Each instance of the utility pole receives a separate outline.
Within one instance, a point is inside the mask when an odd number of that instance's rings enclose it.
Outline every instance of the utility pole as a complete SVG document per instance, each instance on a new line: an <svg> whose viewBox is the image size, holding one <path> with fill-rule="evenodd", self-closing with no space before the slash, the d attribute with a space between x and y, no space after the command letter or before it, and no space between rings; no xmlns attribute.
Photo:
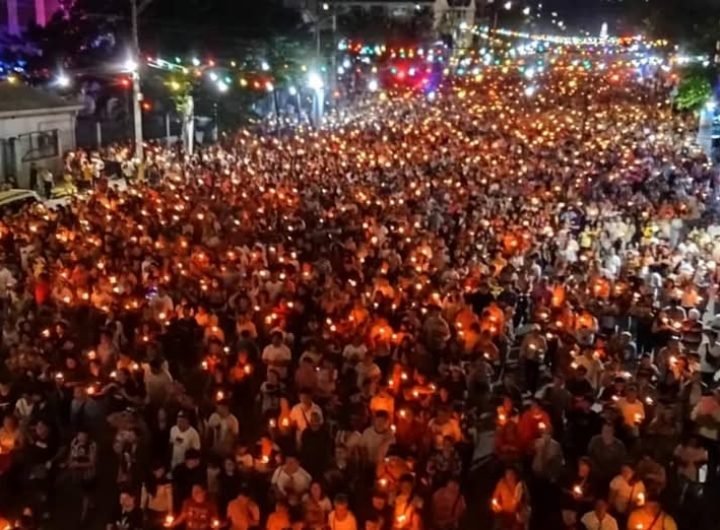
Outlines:
<svg viewBox="0 0 720 530"><path fill-rule="evenodd" d="M140 164L144 159L143 138L142 115L141 103L142 97L140 79L140 52L139 41L137 0L130 0L131 6L132 38L132 52L135 68L132 74L133 106L134 126L135 148L135 157Z"/></svg>
<svg viewBox="0 0 720 530"><path fill-rule="evenodd" d="M333 10L332 19L332 38L331 59L330 74L329 78L330 82L330 92L333 99L333 103L335 103L335 97L337 74L337 21L337 8L334 2L330 5Z"/></svg>

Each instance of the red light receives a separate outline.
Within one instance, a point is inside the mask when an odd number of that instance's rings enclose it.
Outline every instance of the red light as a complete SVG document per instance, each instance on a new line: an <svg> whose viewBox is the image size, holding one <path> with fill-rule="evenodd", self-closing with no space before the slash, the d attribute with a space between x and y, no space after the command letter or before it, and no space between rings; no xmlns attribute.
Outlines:
<svg viewBox="0 0 720 530"><path fill-rule="evenodd" d="M128 88L130 85L130 81L126 78L122 78L120 81L120 85L124 88Z"/></svg>
<svg viewBox="0 0 720 530"><path fill-rule="evenodd" d="M396 75L398 79L402 80L405 78L405 74L406 75L404 70L398 69Z"/></svg>
<svg viewBox="0 0 720 530"><path fill-rule="evenodd" d="M210 59L208 62L209 66L211 67L215 67L216 64L214 60Z"/></svg>
<svg viewBox="0 0 720 530"><path fill-rule="evenodd" d="M150 102L143 102L142 105L143 110L148 111L152 110L152 106Z"/></svg>

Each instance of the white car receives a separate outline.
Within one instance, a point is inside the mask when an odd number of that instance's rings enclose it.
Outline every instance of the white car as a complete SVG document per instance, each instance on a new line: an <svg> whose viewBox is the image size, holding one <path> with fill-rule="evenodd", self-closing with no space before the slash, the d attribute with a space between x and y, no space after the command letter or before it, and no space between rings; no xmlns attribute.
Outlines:
<svg viewBox="0 0 720 530"><path fill-rule="evenodd" d="M0 217L2 217L16 213L25 206L34 204L38 204L43 202L37 193L31 190L25 189L12 189L0 192Z"/></svg>

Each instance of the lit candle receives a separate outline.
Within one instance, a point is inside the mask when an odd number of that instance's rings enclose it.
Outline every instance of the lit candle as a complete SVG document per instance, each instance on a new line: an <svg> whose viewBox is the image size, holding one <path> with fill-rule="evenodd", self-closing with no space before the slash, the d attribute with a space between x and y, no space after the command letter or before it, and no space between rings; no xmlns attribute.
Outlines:
<svg viewBox="0 0 720 530"><path fill-rule="evenodd" d="M171 527L174 523L175 519L173 515L169 514L165 517L164 524L164 526L167 527Z"/></svg>

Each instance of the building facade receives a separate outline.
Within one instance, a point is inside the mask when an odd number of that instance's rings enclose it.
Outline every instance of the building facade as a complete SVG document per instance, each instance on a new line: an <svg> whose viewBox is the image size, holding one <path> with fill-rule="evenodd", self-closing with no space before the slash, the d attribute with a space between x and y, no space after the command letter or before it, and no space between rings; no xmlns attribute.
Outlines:
<svg viewBox="0 0 720 530"><path fill-rule="evenodd" d="M20 35L29 25L34 24L41 26L45 26L55 13L65 5L69 3L62 0L0 0L0 30L5 33L11 35Z"/></svg>
<svg viewBox="0 0 720 530"><path fill-rule="evenodd" d="M62 99L52 94L27 86L4 83L0 85L0 181L15 180L20 187L29 187L29 177L31 166L50 169L55 175L62 171L62 153L75 149L75 139L76 117L82 106Z"/></svg>

